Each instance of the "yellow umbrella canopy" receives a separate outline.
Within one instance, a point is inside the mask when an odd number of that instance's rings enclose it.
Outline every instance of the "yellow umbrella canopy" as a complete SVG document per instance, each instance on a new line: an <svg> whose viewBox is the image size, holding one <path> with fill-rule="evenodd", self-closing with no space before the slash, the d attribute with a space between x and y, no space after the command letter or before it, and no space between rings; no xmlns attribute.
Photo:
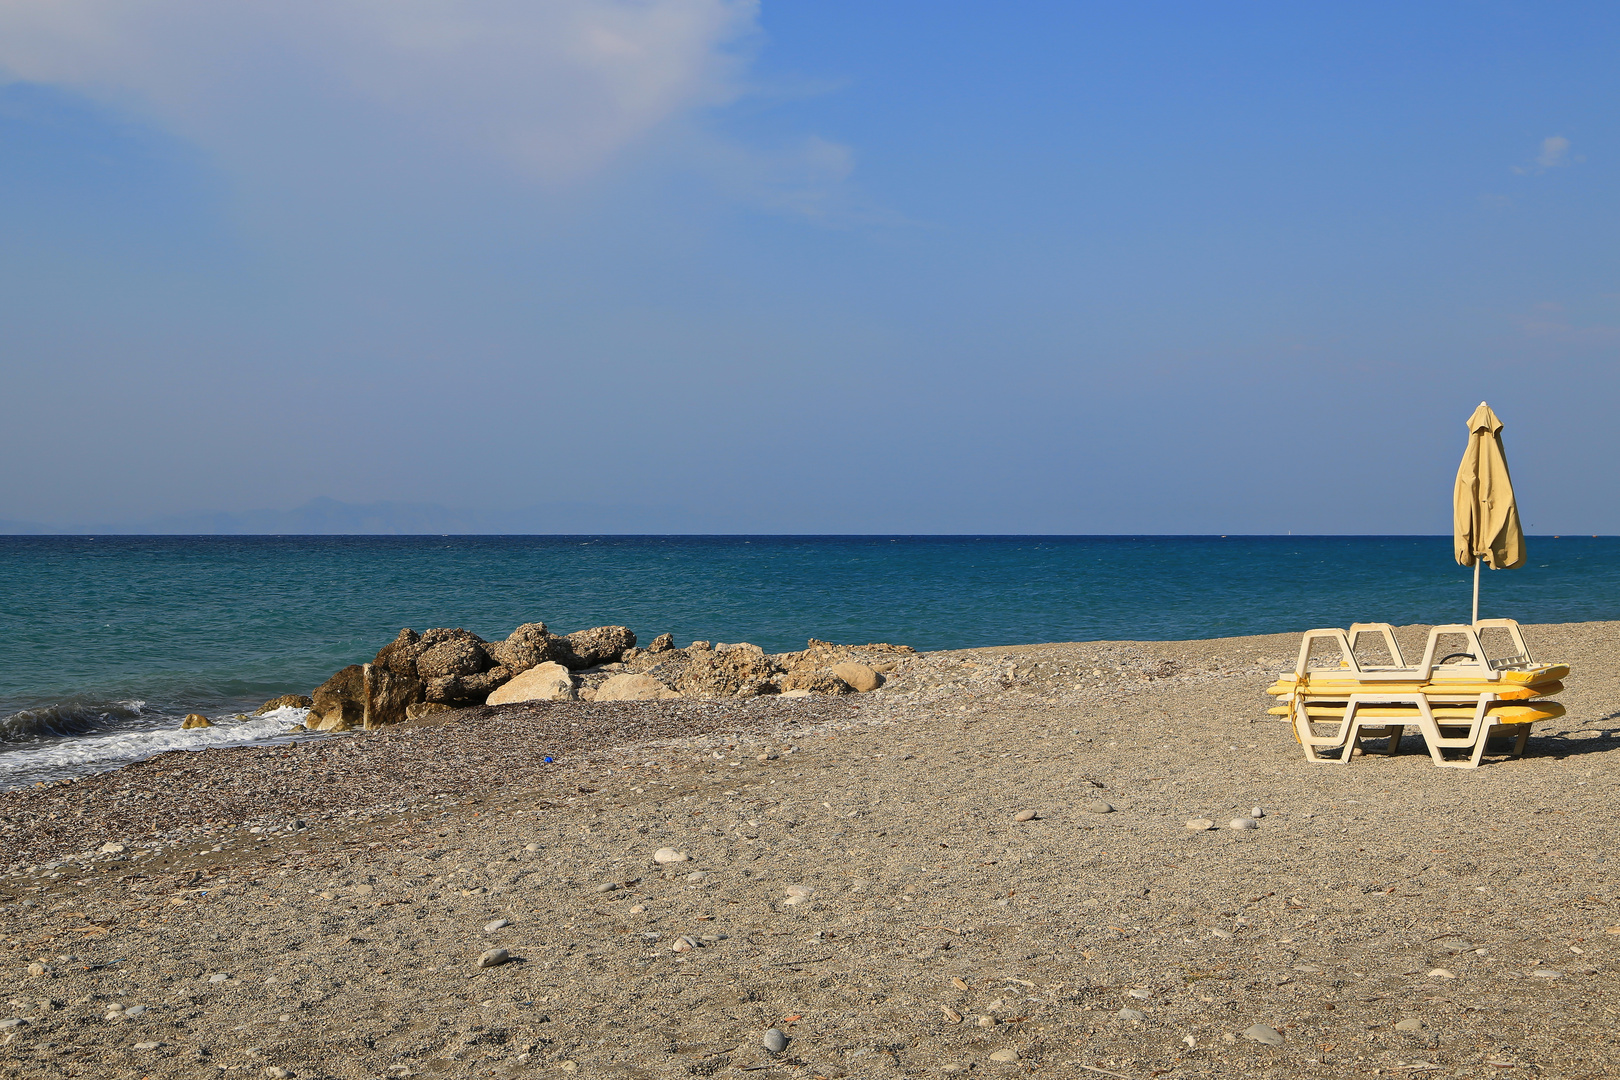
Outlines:
<svg viewBox="0 0 1620 1080"><path fill-rule="evenodd" d="M1469 439L1457 476L1454 493L1454 528L1455 556L1458 564L1475 567L1474 621L1478 621L1478 563L1483 561L1494 569L1517 568L1526 561L1524 538L1501 438L1502 423L1491 408L1483 401L1468 420Z"/></svg>

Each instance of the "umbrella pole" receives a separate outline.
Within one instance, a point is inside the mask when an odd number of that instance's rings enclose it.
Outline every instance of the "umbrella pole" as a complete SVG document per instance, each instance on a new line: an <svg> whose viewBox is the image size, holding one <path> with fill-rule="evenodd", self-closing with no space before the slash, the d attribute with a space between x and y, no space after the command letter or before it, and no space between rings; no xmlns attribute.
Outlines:
<svg viewBox="0 0 1620 1080"><path fill-rule="evenodd" d="M1472 609L1472 623L1477 624L1478 620L1479 591L1480 573L1480 564L1481 560L1476 556L1474 567L1473 594Z"/></svg>

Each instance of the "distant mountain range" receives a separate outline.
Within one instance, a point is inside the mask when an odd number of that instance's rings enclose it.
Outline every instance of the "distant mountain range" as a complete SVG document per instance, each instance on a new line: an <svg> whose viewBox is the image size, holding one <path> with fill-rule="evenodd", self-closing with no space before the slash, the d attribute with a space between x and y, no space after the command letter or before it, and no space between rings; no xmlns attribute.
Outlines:
<svg viewBox="0 0 1620 1080"><path fill-rule="evenodd" d="M580 502L551 504L513 511L462 511L431 503L381 502L358 504L320 497L294 509L167 515L129 523L71 523L59 525L0 519L0 535L424 535L669 534L713 532L714 516L676 506L619 505Z"/></svg>

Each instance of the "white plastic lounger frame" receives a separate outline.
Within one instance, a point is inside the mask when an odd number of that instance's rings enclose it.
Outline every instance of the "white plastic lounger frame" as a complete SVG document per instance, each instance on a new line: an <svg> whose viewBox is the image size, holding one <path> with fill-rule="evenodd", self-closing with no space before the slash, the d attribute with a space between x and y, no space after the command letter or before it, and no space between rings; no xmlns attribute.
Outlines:
<svg viewBox="0 0 1620 1080"><path fill-rule="evenodd" d="M1426 696L1421 694L1356 694L1346 698L1346 709L1332 733L1320 736L1314 734L1304 701L1296 701L1293 711L1294 729L1308 760L1314 763L1348 764L1360 737L1389 737L1387 755L1395 754L1408 723L1417 726L1436 767L1473 769L1479 766L1493 727L1519 727L1513 753L1515 757L1523 755L1532 725L1528 723L1516 724L1497 721L1489 711L1499 701L1494 693L1482 693L1478 697L1474 715L1466 726L1466 735L1445 736ZM1416 706L1416 713L1410 721L1381 716L1360 716L1361 709L1396 704ZM1472 750L1470 756L1449 760L1442 752L1448 749ZM1337 757L1322 756L1319 750L1341 750ZM1464 727L1460 722L1446 722L1446 728Z"/></svg>
<svg viewBox="0 0 1620 1080"><path fill-rule="evenodd" d="M1501 670L1532 664L1529 653L1517 622L1510 619L1491 619L1472 624L1446 624L1430 628L1421 662L1413 667L1404 664L1391 627L1387 624L1353 624L1348 632L1337 628L1320 628L1303 633L1294 673L1297 680L1306 680L1312 675L1361 682L1430 682L1437 667L1446 677L1445 681L1499 681ZM1378 632L1383 636L1395 665L1363 666L1356 658L1352 645L1359 633ZM1515 655L1493 661L1487 658L1479 636L1480 629L1501 628L1508 632L1517 651ZM1312 642L1321 639L1331 640L1341 652L1340 666L1334 668L1309 668ZM1437 658L1439 640L1446 635L1462 636L1471 651ZM1443 662L1460 657L1466 662L1452 664Z"/></svg>

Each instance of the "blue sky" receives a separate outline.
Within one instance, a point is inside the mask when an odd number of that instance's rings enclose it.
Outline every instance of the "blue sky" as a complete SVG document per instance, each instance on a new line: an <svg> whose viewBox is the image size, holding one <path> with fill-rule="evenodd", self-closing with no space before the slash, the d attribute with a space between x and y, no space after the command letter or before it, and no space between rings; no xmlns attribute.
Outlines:
<svg viewBox="0 0 1620 1080"><path fill-rule="evenodd" d="M1620 245L1616 54L1620 17L1613 5L957 4L663 0L512 2L0 0L0 366L9 393L0 519L67 525L296 507L318 497L353 503L429 503L547 531L592 505L620 528L730 532L1444 532L1466 416L1484 398L1501 414L1526 524L1536 532L1620 533L1620 489L1609 423L1620 389Z"/></svg>

